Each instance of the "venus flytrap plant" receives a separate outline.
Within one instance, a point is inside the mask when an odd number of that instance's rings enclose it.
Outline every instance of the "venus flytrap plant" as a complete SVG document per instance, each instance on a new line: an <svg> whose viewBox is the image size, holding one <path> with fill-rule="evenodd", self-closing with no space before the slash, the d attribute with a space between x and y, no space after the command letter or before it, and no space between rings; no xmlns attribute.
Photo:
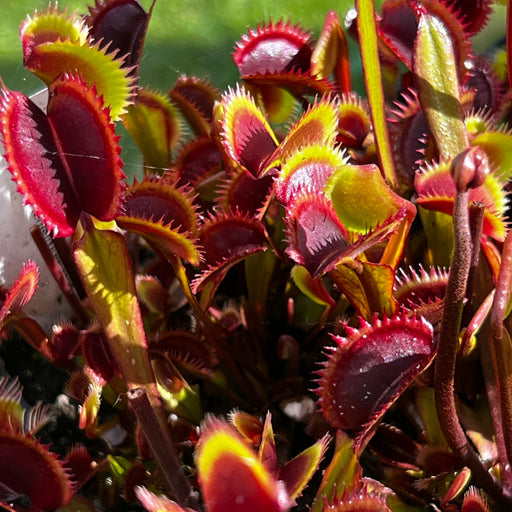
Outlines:
<svg viewBox="0 0 512 512"><path fill-rule="evenodd" d="M2 333L12 327L49 360L73 373L66 391L83 405L78 420L91 444L64 459L66 469L32 438L33 430L10 432L4 453L17 464L15 476L0 474L0 504L9 511L43 510L60 505L98 507L85 495L73 494L86 481L108 470L129 501L137 501L150 511L285 510L310 506L314 512L361 510L489 510L510 505L508 354L509 275L507 192L512 171L510 133L497 125L508 117L508 84L499 83L488 62L472 53L470 37L484 26L491 7L446 0L386 0L377 16L372 0L357 1L356 35L361 51L367 100L352 92L346 37L337 14L330 11L316 45L308 31L285 20L265 23L243 35L232 53L242 82L222 93L204 79L182 76L165 95L138 83L138 67L154 1L146 12L137 0L97 0L87 16L69 15L53 6L22 23L24 65L44 81L50 91L46 109L40 109L23 95L3 88L0 118L6 160L20 191L59 244L42 252L64 286L77 314L75 321L56 326L50 336L21 310L36 286L37 268L29 262L0 309ZM17 476L25 470L24 460L15 456L19 443L48 470L53 467L63 490L48 504L39 488L27 490ZM121 121L142 154L143 165L137 178L126 178L116 129ZM125 450L110 442L108 455L95 449L94 440L109 438L112 427L126 434ZM0 402L0 418L13 412Z"/></svg>

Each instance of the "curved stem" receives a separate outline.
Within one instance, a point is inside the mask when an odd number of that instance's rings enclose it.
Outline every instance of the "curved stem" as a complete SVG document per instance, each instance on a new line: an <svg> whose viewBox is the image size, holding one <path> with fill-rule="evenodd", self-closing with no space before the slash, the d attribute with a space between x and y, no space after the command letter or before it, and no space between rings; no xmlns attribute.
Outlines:
<svg viewBox="0 0 512 512"><path fill-rule="evenodd" d="M457 346L467 282L471 264L472 246L468 206L468 190L456 192L453 215L454 225L454 252L448 280L435 367L435 398L439 421L445 436L452 450L461 459L462 463L471 469L475 483L486 490L497 502L506 503L509 508L512 504L512 498L504 494L503 487L486 469L478 456L471 446L459 422L455 402L454 386Z"/></svg>
<svg viewBox="0 0 512 512"><path fill-rule="evenodd" d="M512 378L510 364L508 363L510 356L510 336L503 324L510 301L510 284L512 280L512 235L509 230L503 247L501 264L490 318L489 347L494 369L497 386L506 451L509 467L512 460Z"/></svg>

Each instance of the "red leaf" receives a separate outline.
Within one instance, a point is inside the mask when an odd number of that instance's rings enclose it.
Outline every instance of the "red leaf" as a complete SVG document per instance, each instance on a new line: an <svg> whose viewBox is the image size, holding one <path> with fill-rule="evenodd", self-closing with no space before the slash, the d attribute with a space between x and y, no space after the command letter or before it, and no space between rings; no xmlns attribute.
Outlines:
<svg viewBox="0 0 512 512"><path fill-rule="evenodd" d="M196 452L199 481L206 506L209 512L280 512L288 509L288 501L286 495L279 482L270 475L255 453L251 451L246 442L229 424L213 418L209 418L203 427L203 431Z"/></svg>
<svg viewBox="0 0 512 512"><path fill-rule="evenodd" d="M56 235L64 237L72 234L80 212L77 200L62 162L58 157L58 151L48 120L42 111L30 100L20 93L4 90L0 109L2 138L6 151L5 156L11 173L17 184L18 192L25 196L25 201L43 221L49 230Z"/></svg>
<svg viewBox="0 0 512 512"><path fill-rule="evenodd" d="M67 471L63 468L62 464L53 453L49 452L47 448L28 436L15 435L0 433L0 459L2 463L0 467L0 482L7 487L20 494L25 494L36 509L45 510L55 509L67 504L71 498L73 490Z"/></svg>
<svg viewBox="0 0 512 512"><path fill-rule="evenodd" d="M269 156L273 154L278 145L277 140L266 118L256 105L253 98L242 88L238 87L236 91L229 89L222 102L222 142L229 157L235 162L250 171L254 176L258 176L261 168Z"/></svg>
<svg viewBox="0 0 512 512"><path fill-rule="evenodd" d="M90 15L84 19L89 28L89 34L97 41L102 41L101 47L108 45L109 52L118 49L121 56L127 55L125 63L126 67L137 66L139 62L150 16L146 13L137 0L96 0L96 7L89 7Z"/></svg>
<svg viewBox="0 0 512 512"><path fill-rule="evenodd" d="M296 262L304 266L312 276L316 277L332 269L337 262L350 247L345 229L339 220L331 204L322 197L312 192L302 194L289 209L286 217L288 241L287 254Z"/></svg>
<svg viewBox="0 0 512 512"><path fill-rule="evenodd" d="M382 416L419 373L425 369L435 356L432 326L422 319L408 318L403 314L381 320L375 319L371 325L363 321L359 330L344 326L348 333L348 338L332 336L338 345L333 348L321 373L319 395L323 414L331 425L341 429L361 431L364 427L367 432Z"/></svg>
<svg viewBox="0 0 512 512"><path fill-rule="evenodd" d="M169 96L176 105L197 135L209 134L213 117L213 111L215 102L220 100L220 92L205 80L194 77L181 76L176 82L173 87L169 92Z"/></svg>
<svg viewBox="0 0 512 512"><path fill-rule="evenodd" d="M15 315L19 314L24 306L32 297L36 291L39 275L39 271L36 264L32 261L28 261L24 265L18 278L11 288L4 301L0 313L0 329L8 315Z"/></svg>
<svg viewBox="0 0 512 512"><path fill-rule="evenodd" d="M312 50L309 44L310 34L304 31L299 27L280 21L276 24L272 23L259 27L255 30L250 30L249 34L243 36L236 46L233 57L242 77L287 71L293 70L304 71L309 70Z"/></svg>
<svg viewBox="0 0 512 512"><path fill-rule="evenodd" d="M263 225L258 222L238 214L222 214L217 217L211 217L204 225L201 230L199 237L200 243L204 249L205 253L205 265L214 265L231 263L243 258L248 255L258 251L266 249L265 241L266 237Z"/></svg>
<svg viewBox="0 0 512 512"><path fill-rule="evenodd" d="M117 371L117 367L114 361L108 345L101 331L97 332L89 330L82 333L81 337L83 354L88 370L93 372L95 376L102 385L106 384L114 375Z"/></svg>
<svg viewBox="0 0 512 512"><path fill-rule="evenodd" d="M115 129L108 110L103 105L103 101L97 95L95 87L90 88L80 79L65 75L50 86L50 99L48 105L48 120L51 125L62 162L71 177L74 189L83 210L103 221L113 220L120 211L125 176L122 170L122 163L120 156L119 137L115 135Z"/></svg>

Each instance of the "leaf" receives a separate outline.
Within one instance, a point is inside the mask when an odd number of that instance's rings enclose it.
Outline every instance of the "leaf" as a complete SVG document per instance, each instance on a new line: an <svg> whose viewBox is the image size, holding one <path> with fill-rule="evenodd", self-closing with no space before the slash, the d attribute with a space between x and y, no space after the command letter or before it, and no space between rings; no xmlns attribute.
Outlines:
<svg viewBox="0 0 512 512"><path fill-rule="evenodd" d="M312 512L324 512L325 502L332 503L337 495L343 494L347 492L351 492L359 486L362 478L362 470L353 447L353 440L346 434L339 429L336 434L336 442L333 456L329 464L323 473L323 477L312 506Z"/></svg>
<svg viewBox="0 0 512 512"><path fill-rule="evenodd" d="M18 315L22 309L33 296L37 288L39 276L39 270L36 264L32 261L27 261L23 266L21 271L17 279L10 289L2 304L0 311L0 330L2 329L9 317Z"/></svg>
<svg viewBox="0 0 512 512"><path fill-rule="evenodd" d="M416 214L415 206L395 193L386 182L382 176L380 170L374 164L356 166L352 165L340 166L327 183L325 190L327 197L331 199L334 209L347 230L359 233L365 233L384 224L386 220L404 216L397 229L392 235L387 247L379 262L395 268L401 258L408 233Z"/></svg>
<svg viewBox="0 0 512 512"><path fill-rule="evenodd" d="M170 167L171 152L176 146L184 130L176 108L166 96L141 88L137 93L134 103L128 107L127 111L123 116L123 123L143 155L144 163L152 172L159 173Z"/></svg>
<svg viewBox="0 0 512 512"><path fill-rule="evenodd" d="M455 183L450 172L450 161L443 161L437 164L429 165L422 169L416 174L415 187L418 197L416 203L427 209L452 215L456 192ZM478 201L486 206L484 214L483 227L483 234L490 236L496 240L503 241L505 236L507 225L505 215L507 200L503 184L496 174L491 172L487 176L483 184L475 188L470 188L468 192L470 202Z"/></svg>
<svg viewBox="0 0 512 512"><path fill-rule="evenodd" d="M12 379L7 376L2 376L0 379L0 431L18 434L24 433L24 410L21 405L22 395L22 387L17 377Z"/></svg>
<svg viewBox="0 0 512 512"><path fill-rule="evenodd" d="M306 268L311 275L315 278L332 269L351 247L345 228L339 220L331 204L322 196L314 192L302 193L287 210L285 219L287 227L287 240L288 244L286 251L290 258Z"/></svg>
<svg viewBox="0 0 512 512"><path fill-rule="evenodd" d="M288 501L279 484L267 471L255 453L249 449L246 443L231 425L209 416L202 428L202 433L196 451L196 459L199 481L205 504L209 512L224 512L228 510L232 512L258 512L262 511L271 512L280 512L288 509Z"/></svg>
<svg viewBox="0 0 512 512"><path fill-rule="evenodd" d="M477 33L486 25L493 10L491 0L484 0L477 2L469 3L462 0L450 0L449 4L452 8L459 16L464 27L465 31L473 35Z"/></svg>
<svg viewBox="0 0 512 512"><path fill-rule="evenodd" d="M480 147L485 151L490 161L491 167L502 182L509 182L512 178L512 133L504 133L497 131L487 130L483 133L478 134L471 139L471 145Z"/></svg>
<svg viewBox="0 0 512 512"><path fill-rule="evenodd" d="M89 16L85 16L85 22L89 26L90 36L100 42L100 47L107 47L109 51L118 50L120 55L125 56L125 64L133 74L137 74L147 29L151 14L147 14L137 0L96 0L95 7L89 6Z"/></svg>
<svg viewBox="0 0 512 512"><path fill-rule="evenodd" d="M272 418L271 413L267 412L261 436L261 440L258 452L258 456L264 465L268 473L277 479L280 470L277 450L275 441L275 437L271 420Z"/></svg>
<svg viewBox="0 0 512 512"><path fill-rule="evenodd" d="M395 313L397 308L397 303L393 296L394 270L389 266L364 261L360 263L360 268L355 269L348 265L339 265L334 269L329 274L339 291L344 294L360 316L369 321L373 314L384 314L389 316Z"/></svg>
<svg viewBox="0 0 512 512"><path fill-rule="evenodd" d="M371 121L366 101L361 99L356 93L352 92L342 96L338 109L339 113L339 117L338 134L337 139L347 146L364 151L368 140L371 130Z"/></svg>
<svg viewBox="0 0 512 512"><path fill-rule="evenodd" d="M208 182L207 177L214 174L222 169L222 156L217 145L209 136L203 136L194 139L181 148L174 162L174 167L176 170L176 182L178 186L195 185L197 190L201 188L201 183Z"/></svg>
<svg viewBox="0 0 512 512"><path fill-rule="evenodd" d="M265 212L271 197L273 184L274 180L273 176L267 175L260 178L256 178L248 171L244 169L240 169L220 185L216 202L223 211L238 211L242 214L261 220Z"/></svg>
<svg viewBox="0 0 512 512"><path fill-rule="evenodd" d="M471 471L468 467L464 467L456 476L441 501L441 504L444 508L451 501L455 499L462 493L469 483L472 475Z"/></svg>
<svg viewBox="0 0 512 512"><path fill-rule="evenodd" d="M330 436L327 434L314 444L286 463L279 472L279 477L285 484L290 500L295 500L300 496L318 468L329 443Z"/></svg>
<svg viewBox="0 0 512 512"><path fill-rule="evenodd" d="M173 87L169 92L170 97L192 129L197 136L210 135L215 103L221 100L220 92L206 80L195 77L181 76L175 83Z"/></svg>
<svg viewBox="0 0 512 512"><path fill-rule="evenodd" d="M276 162L284 163L294 154L299 151L305 146L333 146L337 133L338 124L339 120L337 104L327 95L322 97L320 101L316 100L293 126L289 131L265 167L264 173L268 172L275 166Z"/></svg>
<svg viewBox="0 0 512 512"><path fill-rule="evenodd" d="M345 153L326 144L314 144L305 146L292 154L282 165L277 179L274 186L276 197L287 206L298 196L304 191L309 190L321 191L338 168L346 164L347 160Z"/></svg>
<svg viewBox="0 0 512 512"><path fill-rule="evenodd" d="M486 500L478 489L472 486L465 495L462 503L461 512L489 512L490 508Z"/></svg>
<svg viewBox="0 0 512 512"><path fill-rule="evenodd" d="M0 466L0 482L6 487L12 489L15 493L27 496L32 506L39 510L52 510L66 505L72 497L73 489L69 476L62 463L55 454L51 453L46 446L42 445L34 439L28 436L10 434L5 432L0 432L0 458L3 462ZM1 501L5 503L5 496L2 495Z"/></svg>
<svg viewBox="0 0 512 512"><path fill-rule="evenodd" d="M405 389L431 362L435 355L432 326L422 319L408 318L404 313L390 317L384 316L382 320L374 318L371 325L361 319L360 330L344 325L349 337L332 336L337 345L329 349L330 353L320 374L318 394L322 412L332 427L359 432L360 438L368 433Z"/></svg>
<svg viewBox="0 0 512 512"><path fill-rule="evenodd" d="M334 207L341 221L348 230L358 233L364 233L382 223L390 217L395 215L404 206L408 209L410 217L414 218L416 209L413 204L394 193L382 176L378 167L372 164L364 165L349 165L340 166L327 183L325 190L327 197L331 199Z"/></svg>
<svg viewBox="0 0 512 512"><path fill-rule="evenodd" d="M262 437L263 427L263 423L259 419L252 415L239 410L234 410L229 415L230 422L231 422L242 436L255 446L259 445Z"/></svg>
<svg viewBox="0 0 512 512"><path fill-rule="evenodd" d="M53 130L60 157L71 178L72 185L82 209L102 221L109 221L114 219L120 211L125 177L120 156L119 138L116 134L109 112L104 106L95 87L90 88L82 80L66 74L53 82L49 89L50 98L48 104L48 120ZM87 137L80 136L80 133L87 133ZM76 132L77 125L82 132Z"/></svg>
<svg viewBox="0 0 512 512"><path fill-rule="evenodd" d="M164 496L158 496L144 487L140 486L135 488L135 494L147 511L152 512L193 512L193 509L183 508L175 502L170 500Z"/></svg>
<svg viewBox="0 0 512 512"><path fill-rule="evenodd" d="M392 510L387 504L385 493L377 493L369 491L364 486L363 489L348 493L334 499L332 504L324 507L324 512L392 512Z"/></svg>
<svg viewBox="0 0 512 512"><path fill-rule="evenodd" d="M116 222L122 228L141 235L157 247L169 258L181 257L195 265L199 265L200 257L196 242L196 229L199 221L191 190L183 187L177 189L168 174L162 176L154 175L145 177L141 183L136 181L127 191L125 198L125 212L117 217Z"/></svg>
<svg viewBox="0 0 512 512"><path fill-rule="evenodd" d="M391 150L386 120L385 105L377 43L377 38L375 25L374 0L356 0L356 6L358 13L358 31L365 83L371 114L379 159L383 174L390 186L394 189L398 189L398 181Z"/></svg>
<svg viewBox="0 0 512 512"><path fill-rule="evenodd" d="M74 44L85 44L88 36L88 31L81 17L74 13L68 16L66 10L59 14L57 2L52 9L50 3L46 11L40 13L36 12L32 17L28 17L21 25L20 30L20 36L22 44L24 60L28 59L36 46L51 43L57 40L68 40Z"/></svg>
<svg viewBox="0 0 512 512"><path fill-rule="evenodd" d="M212 369L218 362L216 355L212 347L203 339L198 334L186 331L178 330L172 330L159 333L156 339L149 344L150 353L155 353L164 354L179 366L184 368L190 373L205 377L212 377Z"/></svg>
<svg viewBox="0 0 512 512"><path fill-rule="evenodd" d="M218 284L233 265L256 253L267 250L267 235L262 223L237 213L221 213L216 216L211 215L201 228L199 235L199 243L204 251L204 261L202 265L203 272L194 279L192 286L195 291L201 288L208 282L212 280Z"/></svg>
<svg viewBox="0 0 512 512"><path fill-rule="evenodd" d="M133 389L153 383L153 374L149 360L145 335L138 303L132 267L124 237L118 233L108 230L95 228L89 220L85 219L83 231L73 244L74 259L81 276L83 284L101 325L114 360L129 388Z"/></svg>
<svg viewBox="0 0 512 512"><path fill-rule="evenodd" d="M1 107L0 111L2 136L8 168L17 184L17 191L24 196L24 201L33 208L34 212L44 223L50 232L57 236L66 237L73 233L80 211L78 201L70 183L63 164L59 157L59 153L47 117L33 102L20 93L3 90Z"/></svg>
<svg viewBox="0 0 512 512"><path fill-rule="evenodd" d="M82 347L82 352L88 373L92 373L97 381L104 385L109 382L117 371L117 368L106 340L102 333L90 329L82 333L81 339Z"/></svg>
<svg viewBox="0 0 512 512"><path fill-rule="evenodd" d="M79 348L81 344L80 333L79 329L70 323L63 322L63 323L53 326L48 345L52 361L64 367L68 366Z"/></svg>
<svg viewBox="0 0 512 512"><path fill-rule="evenodd" d="M81 77L90 87L94 86L103 99L105 106L110 109L110 114L113 120L117 120L125 111L132 98L133 92L133 79L128 76L128 71L124 66L124 61L116 58L116 52L108 54L105 48L100 49L99 45L91 46L87 44L77 44L67 40L63 41L58 40L35 46L30 53L24 60L25 67L41 79L49 86L60 76L64 73L75 73L78 69Z"/></svg>
<svg viewBox="0 0 512 512"><path fill-rule="evenodd" d="M278 142L268 122L261 111L257 107L252 97L241 87L237 85L237 90L228 89L228 93L223 98L221 105L222 127L221 140L228 155L234 162L246 168L255 177L259 176L261 167L278 146Z"/></svg>
<svg viewBox="0 0 512 512"><path fill-rule="evenodd" d="M288 22L279 21L275 25L272 21L267 25L263 25L243 36L241 41L237 42L233 56L242 78L269 73L277 73L290 70L303 71L310 68L311 48L309 44L310 34L301 29L298 25L293 26Z"/></svg>
<svg viewBox="0 0 512 512"><path fill-rule="evenodd" d="M448 278L448 271L437 267L432 267L427 271L420 265L418 272L414 268L410 267L408 272L402 269L400 269L396 276L394 296L399 303L411 309L415 309L425 304L436 302L440 302L444 299Z"/></svg>
<svg viewBox="0 0 512 512"><path fill-rule="evenodd" d="M313 51L311 58L311 74L320 78L326 78L332 74L334 75L337 85L342 93L349 93L352 89L348 45L338 15L335 11L329 11L326 17L322 31Z"/></svg>
<svg viewBox="0 0 512 512"><path fill-rule="evenodd" d="M455 156L462 152L468 145L468 138L463 119L463 115L459 95L459 82L454 48L450 33L439 17L432 15L423 10L420 15L413 57L413 69L420 102L425 112L430 129L436 141L441 158L447 159Z"/></svg>
<svg viewBox="0 0 512 512"><path fill-rule="evenodd" d="M272 89L281 88L293 95L300 100L304 100L304 96L322 97L336 94L336 86L331 81L313 76L308 72L289 71L291 72L271 73L244 77L244 81L252 90L255 86L260 93L265 89L271 88ZM267 106L265 102L263 97L263 103ZM270 118L275 121L270 114Z"/></svg>
<svg viewBox="0 0 512 512"><path fill-rule="evenodd" d="M1 111L1 126L9 169L18 184L18 190L54 235L62 237L68 236L73 232L81 210L85 211L104 221L113 220L121 208L124 176L118 141L109 113L98 96L95 88L90 88L79 78L64 74L51 84L47 116L28 99L19 93L3 91ZM87 137L80 136L76 129L77 124L87 133Z"/></svg>
<svg viewBox="0 0 512 512"><path fill-rule="evenodd" d="M332 307L335 305L335 301L329 294L322 283L321 279L312 277L305 267L296 264L291 271L291 276L293 280L302 293L303 293L309 298L318 304Z"/></svg>

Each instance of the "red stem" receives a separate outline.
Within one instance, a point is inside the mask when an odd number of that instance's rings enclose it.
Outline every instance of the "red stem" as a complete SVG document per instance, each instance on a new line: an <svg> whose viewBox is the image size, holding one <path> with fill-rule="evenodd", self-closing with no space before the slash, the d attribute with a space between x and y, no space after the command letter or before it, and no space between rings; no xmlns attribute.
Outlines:
<svg viewBox="0 0 512 512"><path fill-rule="evenodd" d="M197 510L198 506L192 491L190 484L185 475L178 457L169 428L151 404L144 388L137 388L128 391L128 397L130 405L136 417L142 428L148 443L155 458L166 479L172 493L178 503L184 507L192 507Z"/></svg>
<svg viewBox="0 0 512 512"><path fill-rule="evenodd" d="M512 378L510 364L510 335L505 329L503 323L510 301L510 284L512 280L512 235L509 231L505 240L502 253L502 259L493 303L490 318L490 330L488 339L491 358L493 363L501 413L506 452L509 464L512 460Z"/></svg>
<svg viewBox="0 0 512 512"><path fill-rule="evenodd" d="M505 504L510 508L512 504L512 497L505 494L503 487L486 469L479 457L471 446L459 422L455 404L454 383L457 348L467 281L471 265L472 245L468 205L468 191L466 187L456 193L453 213L454 227L454 251L447 285L436 360L435 365L435 399L439 421L445 436L451 448L460 459L462 463L471 469L475 484L485 489L493 499L500 503Z"/></svg>
<svg viewBox="0 0 512 512"><path fill-rule="evenodd" d="M77 316L81 325L84 326L88 324L89 319L77 295L71 286L65 271L48 245L45 236L38 225L34 225L29 231L37 247L53 277L57 283L66 299Z"/></svg>

